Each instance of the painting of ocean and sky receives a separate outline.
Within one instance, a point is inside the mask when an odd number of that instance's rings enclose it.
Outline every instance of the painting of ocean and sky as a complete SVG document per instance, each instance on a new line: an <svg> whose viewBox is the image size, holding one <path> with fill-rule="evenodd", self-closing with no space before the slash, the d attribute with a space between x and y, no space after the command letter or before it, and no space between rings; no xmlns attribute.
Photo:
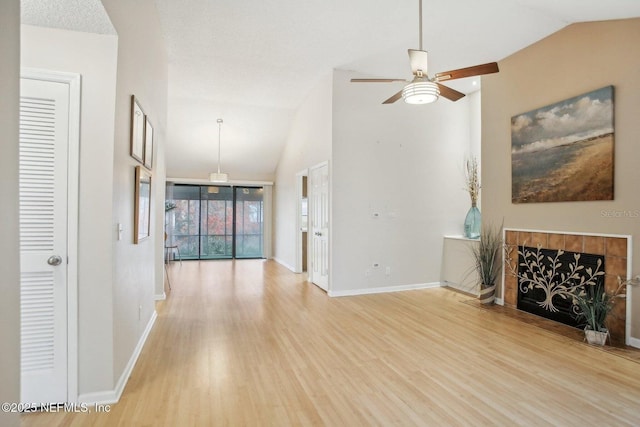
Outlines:
<svg viewBox="0 0 640 427"><path fill-rule="evenodd" d="M601 200L613 200L613 165L614 131L613 86L609 86L525 113L514 116L511 120L512 150L512 203L574 201Z"/></svg>

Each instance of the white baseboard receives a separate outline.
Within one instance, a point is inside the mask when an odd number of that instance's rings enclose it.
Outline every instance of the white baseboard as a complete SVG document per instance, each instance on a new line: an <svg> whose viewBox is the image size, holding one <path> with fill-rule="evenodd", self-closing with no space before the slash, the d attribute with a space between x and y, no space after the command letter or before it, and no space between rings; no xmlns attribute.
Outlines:
<svg viewBox="0 0 640 427"><path fill-rule="evenodd" d="M293 272L295 272L295 267L293 267L288 264L282 260L278 258L274 257L273 260L279 264L285 267Z"/></svg>
<svg viewBox="0 0 640 427"><path fill-rule="evenodd" d="M129 360L125 368L116 385L114 390L109 390L98 392L85 393L78 396L78 402L96 405L113 404L118 402L140 354L142 349L157 318L157 312L154 310L152 315Z"/></svg>
<svg viewBox="0 0 640 427"><path fill-rule="evenodd" d="M495 303L498 305L504 306L504 299L502 298L495 298Z"/></svg>
<svg viewBox="0 0 640 427"><path fill-rule="evenodd" d="M331 290L327 292L330 297L336 297L360 295L382 293L405 291L440 287L441 286L440 282L432 282L434 283L429 283L406 285L391 286L387 287L371 288L357 289L335 291Z"/></svg>
<svg viewBox="0 0 640 427"><path fill-rule="evenodd" d="M640 348L640 339L632 337L629 338L629 343L628 345L636 348Z"/></svg>
<svg viewBox="0 0 640 427"><path fill-rule="evenodd" d="M463 292L470 295L479 296L479 285L474 284L471 288L465 286L465 284L450 281L446 280L441 280L441 286L446 287Z"/></svg>
<svg viewBox="0 0 640 427"><path fill-rule="evenodd" d="M154 297L155 301L161 301L166 300L166 294L163 290L162 294L156 294Z"/></svg>
<svg viewBox="0 0 640 427"><path fill-rule="evenodd" d="M109 391L85 393L78 395L78 403L84 403L90 405L102 405L113 404L117 403L118 399L114 389Z"/></svg>

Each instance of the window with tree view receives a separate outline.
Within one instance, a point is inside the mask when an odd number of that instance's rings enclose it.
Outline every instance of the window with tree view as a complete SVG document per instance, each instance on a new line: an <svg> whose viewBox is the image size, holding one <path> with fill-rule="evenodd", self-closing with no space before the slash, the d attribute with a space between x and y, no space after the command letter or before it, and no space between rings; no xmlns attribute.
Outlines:
<svg viewBox="0 0 640 427"><path fill-rule="evenodd" d="M173 188L173 198L176 208L168 214L174 216L167 224L168 233L172 243L178 245L183 259L262 258L263 234L263 188L216 186L175 185Z"/></svg>

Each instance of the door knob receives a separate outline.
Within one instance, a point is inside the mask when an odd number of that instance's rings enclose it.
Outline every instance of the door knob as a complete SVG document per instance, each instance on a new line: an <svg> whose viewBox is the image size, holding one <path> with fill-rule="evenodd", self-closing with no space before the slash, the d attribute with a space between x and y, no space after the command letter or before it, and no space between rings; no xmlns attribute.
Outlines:
<svg viewBox="0 0 640 427"><path fill-rule="evenodd" d="M52 255L54 256L49 257L47 261L48 264L52 266L56 266L61 264L62 263L62 259L61 257L57 255Z"/></svg>

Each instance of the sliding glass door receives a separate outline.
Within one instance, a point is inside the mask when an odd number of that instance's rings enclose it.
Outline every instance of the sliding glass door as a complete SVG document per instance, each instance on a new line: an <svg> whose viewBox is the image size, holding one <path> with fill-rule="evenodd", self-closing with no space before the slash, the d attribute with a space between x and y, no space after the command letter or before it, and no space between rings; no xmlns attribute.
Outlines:
<svg viewBox="0 0 640 427"><path fill-rule="evenodd" d="M247 187L178 185L177 183L172 190L172 201L177 207L169 213L166 227L170 244L178 244L183 259L260 258L263 256L264 210L263 189Z"/></svg>
<svg viewBox="0 0 640 427"><path fill-rule="evenodd" d="M233 258L233 189L230 187L214 186L201 186L200 234L200 259L210 259Z"/></svg>
<svg viewBox="0 0 640 427"><path fill-rule="evenodd" d="M167 239L164 246L178 245L182 259L199 259L200 244L199 240L200 232L199 214L200 210L200 188L196 186L180 186L176 185L173 189L173 202L176 207L165 216Z"/></svg>
<svg viewBox="0 0 640 427"><path fill-rule="evenodd" d="M235 187L235 258L261 258L263 255L263 228L264 224L263 215L263 209L264 205L262 188L257 188Z"/></svg>

